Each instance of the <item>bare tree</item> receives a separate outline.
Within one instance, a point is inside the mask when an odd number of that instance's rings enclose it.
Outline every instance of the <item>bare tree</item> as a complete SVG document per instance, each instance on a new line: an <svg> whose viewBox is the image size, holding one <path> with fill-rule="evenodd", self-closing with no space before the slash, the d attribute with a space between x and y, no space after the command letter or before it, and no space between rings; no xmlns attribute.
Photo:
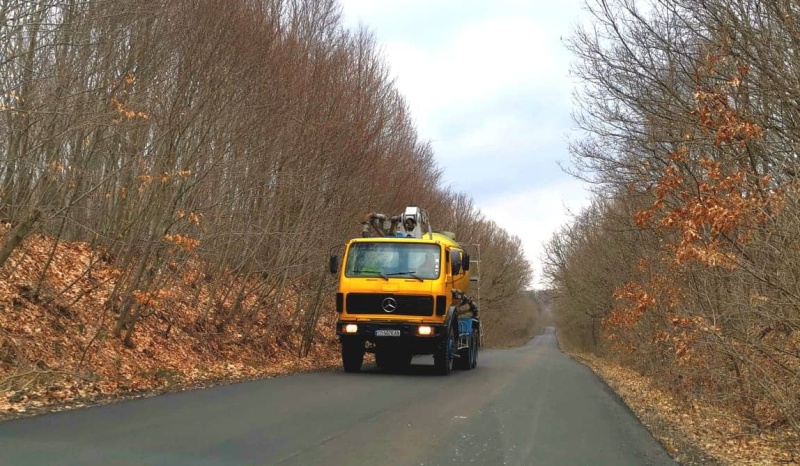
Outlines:
<svg viewBox="0 0 800 466"><path fill-rule="evenodd" d="M752 0L725 2L646 2L598 0L586 5L595 18L591 27L576 31L570 45L577 58L575 72L586 84L578 99L577 121L590 135L571 145L580 177L596 182L598 204L553 238L548 249L548 273L561 294L570 325L586 346L599 350L615 347L617 356L667 383L680 376L679 393L709 397L743 413L759 428L787 424L798 430L800 402L795 395L797 384L794 368L800 359L796 338L798 327L798 259L791 248L797 228L796 151L797 38L796 13L787 3ZM603 323L603 335L614 339L596 342L597 326L588 333L586 321L574 309Z"/></svg>

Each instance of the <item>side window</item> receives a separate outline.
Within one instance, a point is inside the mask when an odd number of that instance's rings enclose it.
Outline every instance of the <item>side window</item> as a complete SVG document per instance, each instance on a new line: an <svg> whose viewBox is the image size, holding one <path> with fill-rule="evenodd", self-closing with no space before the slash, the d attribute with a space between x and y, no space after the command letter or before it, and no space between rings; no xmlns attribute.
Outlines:
<svg viewBox="0 0 800 466"><path fill-rule="evenodd" d="M461 269L462 259L462 255L461 251L455 250L450 250L451 266L451 271L454 272L457 270L459 275L462 271Z"/></svg>

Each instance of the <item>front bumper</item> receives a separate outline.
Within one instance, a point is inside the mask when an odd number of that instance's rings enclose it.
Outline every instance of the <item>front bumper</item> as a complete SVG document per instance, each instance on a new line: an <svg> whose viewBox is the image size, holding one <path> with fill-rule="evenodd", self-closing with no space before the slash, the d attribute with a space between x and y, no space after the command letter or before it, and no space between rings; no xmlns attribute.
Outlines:
<svg viewBox="0 0 800 466"><path fill-rule="evenodd" d="M413 323L383 322L370 322L360 321L356 322L340 321L337 324L337 334L341 340L350 339L357 339L373 343L379 346L385 345L400 346L409 348L416 354L431 354L445 337L447 328L445 325ZM377 335L379 330L399 330L399 336L383 336ZM420 335L418 329L422 326L431 327L431 335ZM345 332L344 327L348 325L357 324L357 332Z"/></svg>

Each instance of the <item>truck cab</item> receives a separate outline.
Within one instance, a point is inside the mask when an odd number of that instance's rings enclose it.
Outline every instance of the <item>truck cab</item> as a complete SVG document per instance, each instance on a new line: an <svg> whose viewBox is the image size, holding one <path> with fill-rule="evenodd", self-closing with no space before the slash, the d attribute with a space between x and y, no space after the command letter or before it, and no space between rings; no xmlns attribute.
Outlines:
<svg viewBox="0 0 800 466"><path fill-rule="evenodd" d="M338 317L336 330L342 345L342 359L345 372L360 372L365 352L375 353L377 366L385 370L401 370L409 366L414 355L432 353L437 373L448 374L453 367L470 369L476 366L480 324L477 306L466 294L470 284L469 256L450 234L432 232L422 233L409 230L395 231L390 227L383 236L352 239L346 244L341 268L335 255L331 258L331 272L338 274L339 280L336 302Z"/></svg>

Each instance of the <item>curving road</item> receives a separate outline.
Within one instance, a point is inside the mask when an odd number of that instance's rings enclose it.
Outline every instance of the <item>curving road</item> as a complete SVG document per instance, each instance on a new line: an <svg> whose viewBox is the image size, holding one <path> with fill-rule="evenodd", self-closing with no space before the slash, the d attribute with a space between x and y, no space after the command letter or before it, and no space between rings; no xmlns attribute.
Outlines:
<svg viewBox="0 0 800 466"><path fill-rule="evenodd" d="M491 465L644 465L676 464L611 390L587 368L562 354L558 349L554 329L549 329L525 346L509 350L481 350L477 369L466 372L457 371L446 377L433 375L431 358L416 358L410 374L384 374L369 366L360 374L346 374L340 371L314 373L175 394L0 423L0 465L342 465L437 465L460 464Z"/></svg>

